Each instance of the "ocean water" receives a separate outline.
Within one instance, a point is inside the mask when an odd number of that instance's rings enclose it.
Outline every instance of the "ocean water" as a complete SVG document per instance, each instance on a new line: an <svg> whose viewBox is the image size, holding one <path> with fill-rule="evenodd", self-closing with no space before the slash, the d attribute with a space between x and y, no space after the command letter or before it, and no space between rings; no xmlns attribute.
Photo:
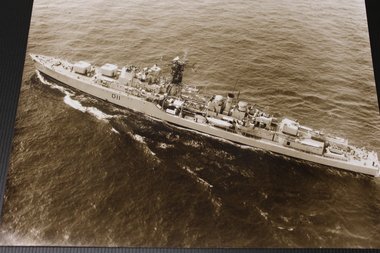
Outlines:
<svg viewBox="0 0 380 253"><path fill-rule="evenodd" d="M380 248L380 179L327 167L236 144L206 135L182 129L100 100L47 79L35 72L31 59L27 55L23 78L0 230L0 245L120 246L131 247L269 247ZM35 0L27 52L49 55L75 61L84 60L100 66L107 63L149 66L157 63L169 76L169 62L177 56L188 60L183 82L196 86L206 94L223 94L240 91L240 98L276 116L297 119L304 125L349 139L351 143L380 153L380 120L373 74L364 2L357 0L218 1L214 0L146 1L63 0L57 1Z"/></svg>

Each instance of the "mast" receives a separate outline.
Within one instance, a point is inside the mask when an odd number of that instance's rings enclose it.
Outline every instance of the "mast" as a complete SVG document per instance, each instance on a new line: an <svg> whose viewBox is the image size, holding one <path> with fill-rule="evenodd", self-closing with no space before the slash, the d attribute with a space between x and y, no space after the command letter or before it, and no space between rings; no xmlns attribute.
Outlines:
<svg viewBox="0 0 380 253"><path fill-rule="evenodd" d="M172 80L170 86L170 93L171 95L175 95L181 90L182 82L182 78L183 72L185 68L185 61L179 61L179 57L177 57L173 59L172 64L172 70L171 74L172 76Z"/></svg>
<svg viewBox="0 0 380 253"><path fill-rule="evenodd" d="M177 57L173 59L173 62L171 75L173 76L172 81L173 84L181 84L182 82L182 74L185 68L185 62L183 61L179 61L179 57Z"/></svg>

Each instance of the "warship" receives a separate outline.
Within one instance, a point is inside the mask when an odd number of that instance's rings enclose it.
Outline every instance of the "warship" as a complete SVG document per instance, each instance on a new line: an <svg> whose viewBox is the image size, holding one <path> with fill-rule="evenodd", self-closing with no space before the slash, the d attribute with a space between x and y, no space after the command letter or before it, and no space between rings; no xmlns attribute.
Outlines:
<svg viewBox="0 0 380 253"><path fill-rule="evenodd" d="M42 55L30 54L36 69L41 73L59 82L101 99L115 104L125 108L134 110L172 124L201 132L237 143L263 149L279 154L336 168L377 177L380 175L378 158L377 153L350 145L346 139L327 134L302 125L296 120L285 118L280 120L267 113L260 110L254 105L250 105L244 101L239 101L239 95L230 92L225 96L215 94L208 97L201 95L198 89L187 85L182 82L183 73L186 63L177 57L171 61L171 78L161 76L161 68L156 64L151 67L142 68L132 65L126 65L120 68L116 65L108 63L100 67L95 66L85 61L74 62Z"/></svg>

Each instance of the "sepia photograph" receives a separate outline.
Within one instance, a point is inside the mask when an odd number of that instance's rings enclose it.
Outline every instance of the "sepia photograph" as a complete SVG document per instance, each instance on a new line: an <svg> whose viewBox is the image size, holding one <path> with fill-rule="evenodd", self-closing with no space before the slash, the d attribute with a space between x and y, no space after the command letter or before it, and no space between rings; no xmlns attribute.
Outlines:
<svg viewBox="0 0 380 253"><path fill-rule="evenodd" d="M198 248L380 248L380 168L378 155L380 151L380 119L365 4L364 0L290 0L276 1L254 0L250 1L186 0L174 1L34 0L33 7L1 216L0 246L44 246Z"/></svg>

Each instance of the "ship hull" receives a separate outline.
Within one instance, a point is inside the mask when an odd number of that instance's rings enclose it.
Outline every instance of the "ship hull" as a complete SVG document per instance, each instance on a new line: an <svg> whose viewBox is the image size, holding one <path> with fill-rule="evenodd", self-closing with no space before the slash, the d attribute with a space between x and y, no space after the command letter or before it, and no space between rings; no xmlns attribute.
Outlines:
<svg viewBox="0 0 380 253"><path fill-rule="evenodd" d="M69 75L54 70L54 67L46 66L32 56L36 69L42 73L62 83L98 98L102 99L128 109L134 110L150 116L182 127L191 129L234 142L270 151L275 153L300 159L341 169L369 175L379 177L379 170L375 167L362 164L358 161L343 161L316 155L283 146L273 141L262 139L250 138L237 133L226 131L217 127L211 126L205 123L201 123L174 115L170 114L159 108L155 104L144 99L130 94L91 83L84 77L78 74L72 73Z"/></svg>

